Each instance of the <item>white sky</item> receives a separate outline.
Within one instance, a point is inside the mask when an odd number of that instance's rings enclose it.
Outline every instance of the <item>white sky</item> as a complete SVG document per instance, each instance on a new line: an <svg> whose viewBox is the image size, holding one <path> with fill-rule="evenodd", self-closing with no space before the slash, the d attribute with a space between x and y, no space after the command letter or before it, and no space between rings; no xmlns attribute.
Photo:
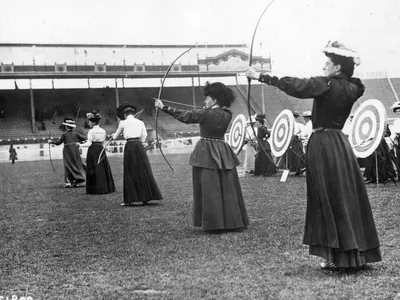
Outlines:
<svg viewBox="0 0 400 300"><path fill-rule="evenodd" d="M113 0L34 0L0 0L0 43L91 43L114 44L199 44L245 43L250 45L254 29L259 17L270 0ZM271 54L273 61L273 72L307 76L321 74L324 57L320 52L329 39L344 41L360 53L362 64L356 71L360 72L387 71L390 77L400 77L400 0L275 0L264 15L256 34L254 54L266 57Z"/></svg>

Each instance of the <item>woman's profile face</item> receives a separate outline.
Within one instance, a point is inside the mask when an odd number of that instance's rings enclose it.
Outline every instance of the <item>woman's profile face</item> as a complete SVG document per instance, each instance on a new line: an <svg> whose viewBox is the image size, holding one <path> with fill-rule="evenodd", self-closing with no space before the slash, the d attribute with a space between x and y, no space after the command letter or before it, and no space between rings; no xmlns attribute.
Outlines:
<svg viewBox="0 0 400 300"><path fill-rule="evenodd" d="M326 77L330 77L336 74L340 69L340 65L334 65L330 57L326 57L326 61L323 69L324 73L324 74Z"/></svg>
<svg viewBox="0 0 400 300"><path fill-rule="evenodd" d="M208 108L206 109L210 108L216 104L216 100L212 99L211 96L207 96L204 102L205 104L205 108Z"/></svg>

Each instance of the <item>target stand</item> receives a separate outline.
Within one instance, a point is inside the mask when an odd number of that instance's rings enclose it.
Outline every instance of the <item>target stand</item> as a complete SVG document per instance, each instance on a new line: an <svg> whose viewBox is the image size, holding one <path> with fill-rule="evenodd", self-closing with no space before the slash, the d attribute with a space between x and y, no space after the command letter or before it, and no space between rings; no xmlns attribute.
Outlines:
<svg viewBox="0 0 400 300"><path fill-rule="evenodd" d="M376 151L383 137L385 129L386 111L382 102L376 99L368 99L362 103L355 113L352 122L349 137L349 142L357 158L365 158L375 153L375 160L377 187L379 184L379 170L377 153Z"/></svg>
<svg viewBox="0 0 400 300"><path fill-rule="evenodd" d="M289 109L285 109L277 116L273 124L271 132L271 150L272 154L276 157L283 157L290 145L295 129L295 122L293 114ZM286 154L286 170L284 170L281 178L281 182L285 182L287 178L289 172L287 164L288 164L288 159Z"/></svg>

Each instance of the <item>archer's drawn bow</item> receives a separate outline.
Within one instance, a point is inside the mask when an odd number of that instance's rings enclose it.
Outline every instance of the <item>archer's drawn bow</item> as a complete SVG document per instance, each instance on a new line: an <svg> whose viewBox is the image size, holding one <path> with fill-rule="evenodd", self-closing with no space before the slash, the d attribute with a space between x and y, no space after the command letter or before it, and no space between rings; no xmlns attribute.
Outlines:
<svg viewBox="0 0 400 300"><path fill-rule="evenodd" d="M164 159L167 163L173 172L173 168L171 165L168 161L163 152L162 149L161 145L159 141L158 130L158 120L159 110L157 107L156 110L155 124L156 136L156 147L158 146L161 153ZM160 99L162 91L166 78L176 61L186 53L190 51L193 47L190 47L190 48L186 50L177 57L170 65L165 73L161 83L161 87L160 87L158 95L158 99Z"/></svg>
<svg viewBox="0 0 400 300"><path fill-rule="evenodd" d="M102 158L102 155L106 149L107 147L113 139L113 135L103 148L101 152L100 153L97 163L98 165L106 156L105 154Z"/></svg>
<svg viewBox="0 0 400 300"><path fill-rule="evenodd" d="M266 7L259 18L254 31L253 33L250 50L249 59L249 67L252 67L252 58L253 46L256 33L257 29L262 18L265 13L270 6L275 0L272 0ZM260 141L256 133L253 125L251 121L250 124L254 135L257 140L258 143L263 151L271 162L272 162L274 166L275 164L268 154L263 145ZM251 115L250 98L251 84L251 80L252 79L248 78L247 102L248 106L248 112L249 120L251 120Z"/></svg>

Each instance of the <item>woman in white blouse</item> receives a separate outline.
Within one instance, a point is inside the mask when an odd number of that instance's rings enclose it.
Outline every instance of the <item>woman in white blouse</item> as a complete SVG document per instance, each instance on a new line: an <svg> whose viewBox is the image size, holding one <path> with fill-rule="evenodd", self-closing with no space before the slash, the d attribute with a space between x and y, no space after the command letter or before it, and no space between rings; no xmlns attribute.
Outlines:
<svg viewBox="0 0 400 300"><path fill-rule="evenodd" d="M103 143L106 138L106 131L98 125L102 115L95 111L87 114L88 123L91 128L88 132L87 141L79 146L83 147L88 146L87 156L86 189L86 194L107 194L115 191L115 186L110 166L105 152L99 164L96 163L103 148Z"/></svg>
<svg viewBox="0 0 400 300"><path fill-rule="evenodd" d="M123 177L123 202L120 206L130 206L141 201L145 206L152 200L161 200L162 196L158 186L153 175L150 163L147 154L143 145L147 137L147 132L144 122L134 117L136 111L136 107L128 103L120 105L117 109L117 115L121 119L117 131L112 135L115 141L122 133L126 143L124 149L124 153L123 162L124 166Z"/></svg>

